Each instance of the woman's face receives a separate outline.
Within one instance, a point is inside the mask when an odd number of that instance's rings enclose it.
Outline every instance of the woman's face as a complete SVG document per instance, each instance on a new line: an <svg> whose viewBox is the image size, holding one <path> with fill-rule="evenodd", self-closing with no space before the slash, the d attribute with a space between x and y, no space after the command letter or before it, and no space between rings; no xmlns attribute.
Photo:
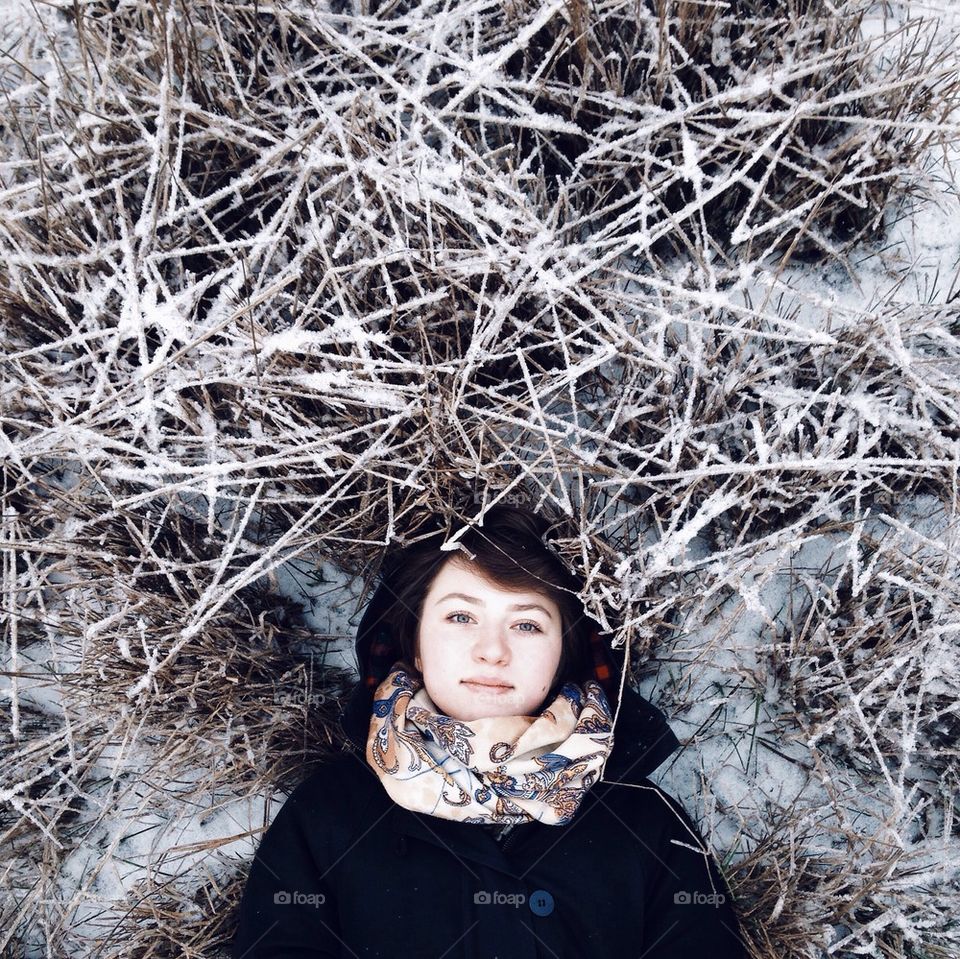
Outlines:
<svg viewBox="0 0 960 959"><path fill-rule="evenodd" d="M416 667L422 672L425 689L439 711L453 718L467 721L479 718L536 714L555 680L561 656L562 630L559 607L542 592L506 591L484 579L464 560L455 557L444 563L427 590L418 629ZM499 686L473 685L472 680L503 684Z"/></svg>

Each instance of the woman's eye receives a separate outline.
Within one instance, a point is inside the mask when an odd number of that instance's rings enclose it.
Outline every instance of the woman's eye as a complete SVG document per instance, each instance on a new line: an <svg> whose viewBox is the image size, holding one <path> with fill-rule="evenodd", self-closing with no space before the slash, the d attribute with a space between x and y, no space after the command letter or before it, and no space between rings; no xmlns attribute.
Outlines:
<svg viewBox="0 0 960 959"><path fill-rule="evenodd" d="M446 617L446 621L458 624L467 624L471 619L469 614L462 612L453 612ZM542 632L542 628L537 623L530 621L525 621L517 624L519 631L531 633ZM457 619L457 617L463 617L463 619ZM528 629L522 627L532 627Z"/></svg>

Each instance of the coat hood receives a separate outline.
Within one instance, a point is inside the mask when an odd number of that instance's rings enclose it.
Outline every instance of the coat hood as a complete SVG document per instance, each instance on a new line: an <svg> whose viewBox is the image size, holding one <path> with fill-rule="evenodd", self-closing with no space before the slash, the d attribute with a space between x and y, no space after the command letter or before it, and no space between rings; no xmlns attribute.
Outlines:
<svg viewBox="0 0 960 959"><path fill-rule="evenodd" d="M593 676L603 687L614 715L614 746L605 766L601 782L637 784L659 767L680 744L661 711L629 687L622 678L625 664L625 650L613 648L595 632L590 636L593 655ZM365 754L375 691L399 656L399 648L384 618L390 606L390 592L381 583L375 591L358 626L355 648L360 679L342 708L341 727L348 741L361 755Z"/></svg>

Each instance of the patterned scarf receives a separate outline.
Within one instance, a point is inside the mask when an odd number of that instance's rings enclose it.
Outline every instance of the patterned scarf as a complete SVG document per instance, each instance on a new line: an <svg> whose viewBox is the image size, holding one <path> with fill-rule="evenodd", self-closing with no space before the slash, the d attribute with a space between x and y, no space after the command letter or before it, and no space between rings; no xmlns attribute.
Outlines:
<svg viewBox="0 0 960 959"><path fill-rule="evenodd" d="M418 675L398 661L375 691L366 758L395 803L409 810L468 823L519 823L535 821L561 826L572 819L586 793L596 781L613 746L612 714L601 685L590 679L581 687L567 682L553 701L536 716L502 716L461 721L438 712Z"/></svg>

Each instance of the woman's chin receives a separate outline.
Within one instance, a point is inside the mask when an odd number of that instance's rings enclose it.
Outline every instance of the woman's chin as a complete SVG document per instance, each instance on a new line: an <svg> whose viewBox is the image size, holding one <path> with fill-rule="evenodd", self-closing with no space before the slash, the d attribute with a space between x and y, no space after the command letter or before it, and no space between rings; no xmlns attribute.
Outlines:
<svg viewBox="0 0 960 959"><path fill-rule="evenodd" d="M451 703L451 709L443 711L452 718L467 722L480 719L524 715L530 714L526 708L524 703L519 697L502 694L487 696L481 694L477 696L471 696L469 701L461 700L455 703Z"/></svg>

